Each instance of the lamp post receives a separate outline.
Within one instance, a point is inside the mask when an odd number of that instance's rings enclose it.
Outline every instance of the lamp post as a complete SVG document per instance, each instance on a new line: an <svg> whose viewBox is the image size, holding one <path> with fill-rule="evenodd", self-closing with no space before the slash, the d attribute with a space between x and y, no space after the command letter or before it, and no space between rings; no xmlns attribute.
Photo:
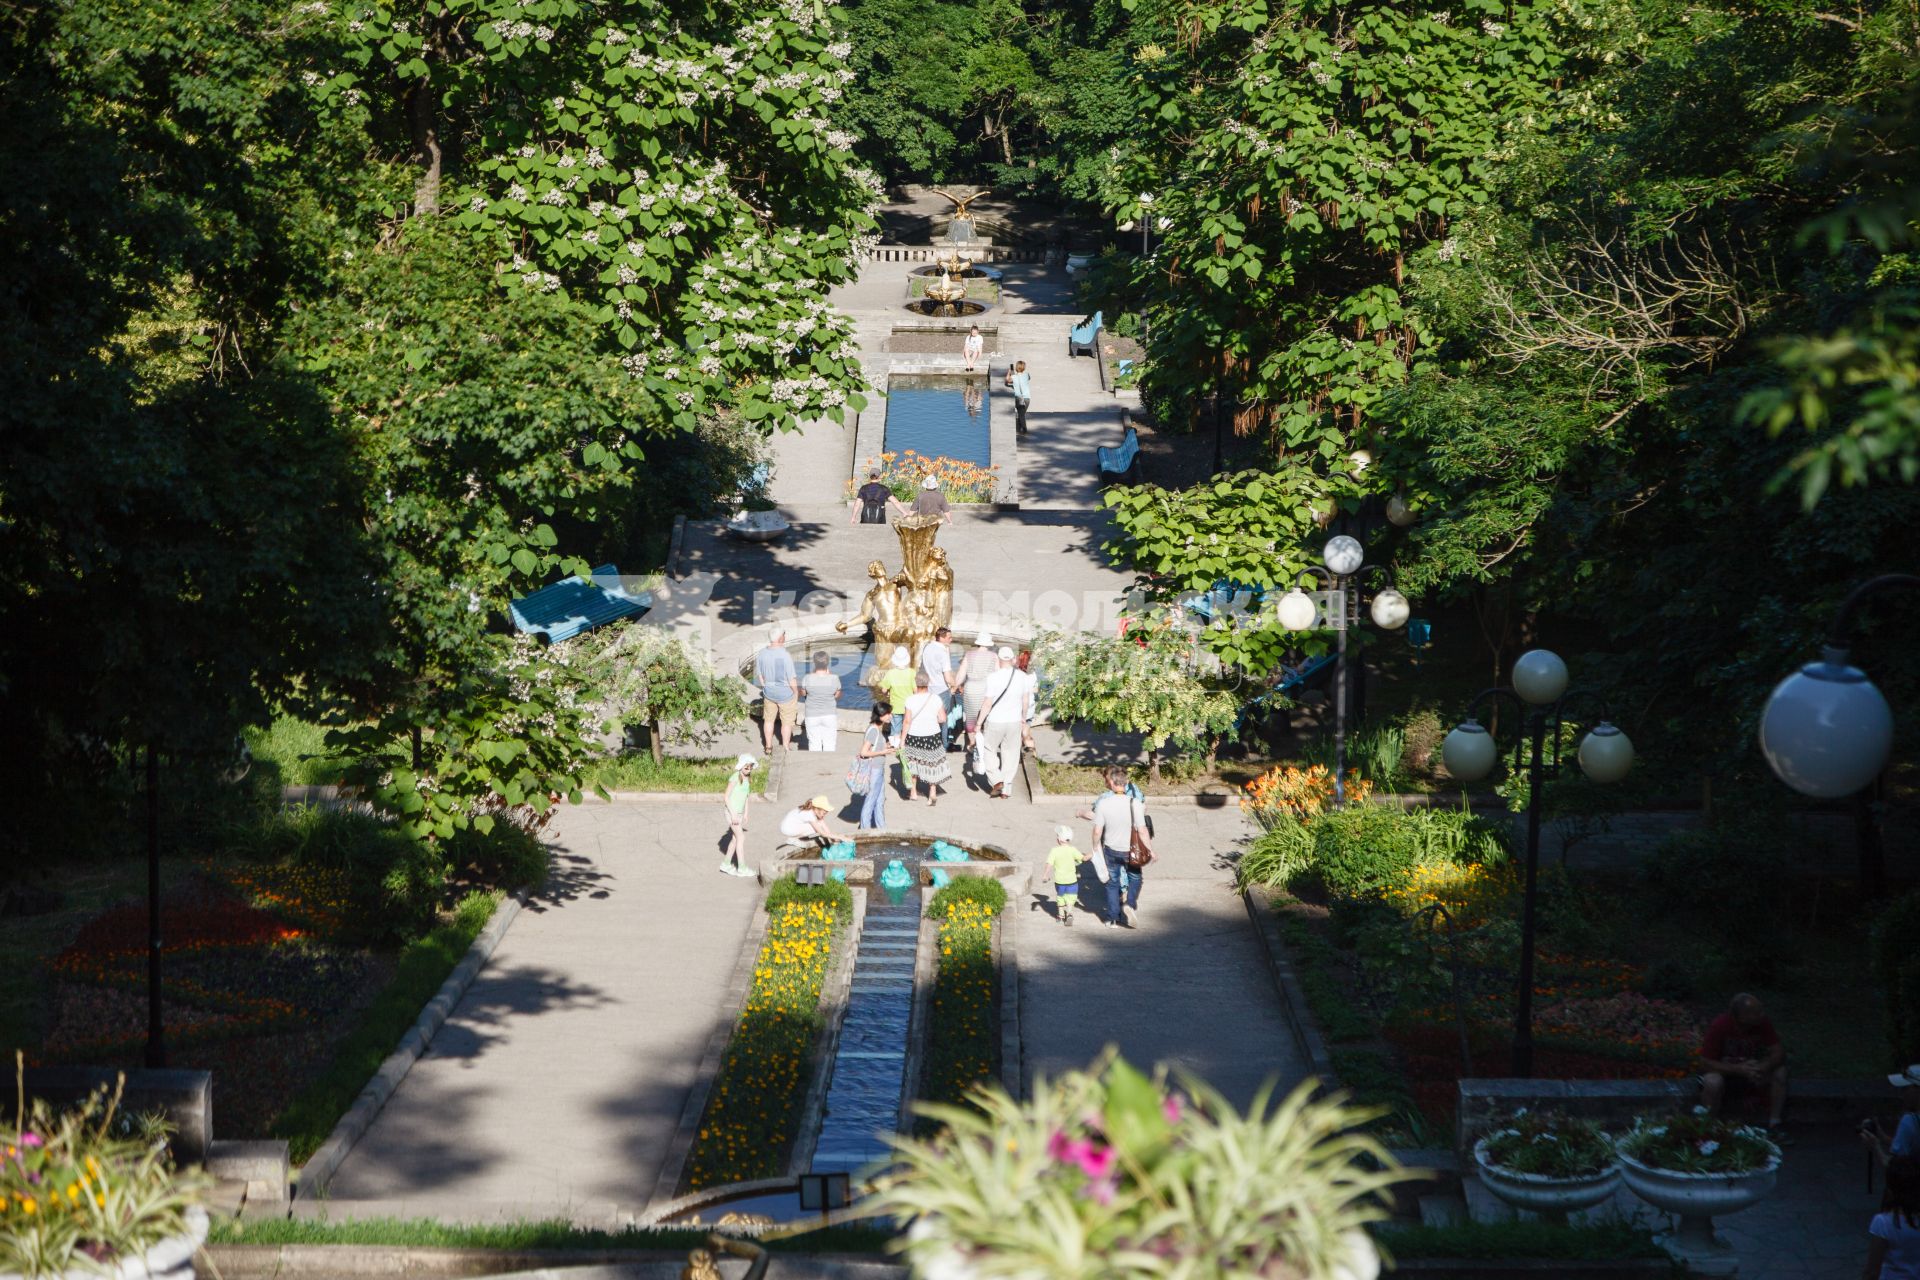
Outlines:
<svg viewBox="0 0 1920 1280"><path fill-rule="evenodd" d="M1151 210L1156 198L1152 193L1142 193L1137 197L1141 206L1142 254L1143 259L1149 255L1149 236L1152 220Z"/></svg>
<svg viewBox="0 0 1920 1280"><path fill-rule="evenodd" d="M1335 721L1336 746L1333 801L1336 808L1344 805L1345 742L1349 692L1349 669L1347 631L1359 625L1360 592L1351 585L1364 569L1364 548L1356 538L1343 534L1330 538L1323 549L1323 566L1308 566L1296 580L1294 587L1279 601L1277 612L1282 628L1296 632L1327 625L1336 630ZM1411 612L1407 598L1390 584L1373 595L1368 613L1377 626L1394 631L1405 624ZM1311 576L1322 577L1328 584L1327 589L1309 594L1300 585Z"/></svg>
<svg viewBox="0 0 1920 1280"><path fill-rule="evenodd" d="M1798 793L1821 799L1859 797L1883 772L1892 745L1893 721L1890 705L1865 673L1851 662L1855 617L1869 597L1891 589L1920 589L1920 575L1893 574L1874 577L1854 589L1840 605L1819 661L1807 664L1777 684L1762 713L1759 735L1761 751L1775 775ZM1877 897L1883 887L1884 870L1866 818L1861 822L1861 869L1863 893Z"/></svg>
<svg viewBox="0 0 1920 1280"><path fill-rule="evenodd" d="M1465 785L1487 777L1499 755L1498 745L1476 717L1482 704L1495 699L1512 699L1526 717L1526 731L1515 747L1514 766L1520 767L1522 746L1531 746L1526 761L1528 782L1527 831L1520 971L1512 1053L1512 1075L1521 1078L1531 1077L1533 1062L1532 1007L1536 917L1536 895L1542 792L1548 774L1561 769L1560 730L1567 704L1588 695L1567 689L1568 671L1562 658L1548 650L1538 649L1523 653L1513 665L1511 686L1484 690L1470 705L1467 718L1447 735L1441 751L1448 772ZM1594 782L1605 784L1621 780L1631 768L1634 752L1629 738L1606 719L1602 708L1602 718L1582 740L1576 753L1581 768ZM1550 735L1553 745L1550 762L1545 748Z"/></svg>

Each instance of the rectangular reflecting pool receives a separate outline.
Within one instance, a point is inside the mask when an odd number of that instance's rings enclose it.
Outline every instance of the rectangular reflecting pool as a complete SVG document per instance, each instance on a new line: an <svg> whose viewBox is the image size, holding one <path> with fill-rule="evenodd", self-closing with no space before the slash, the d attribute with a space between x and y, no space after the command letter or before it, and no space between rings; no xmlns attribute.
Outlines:
<svg viewBox="0 0 1920 1280"><path fill-rule="evenodd" d="M911 450L925 457L942 458L971 463L983 468L991 465L990 428L992 399L986 376L897 375L889 379L883 445L887 452L901 453Z"/></svg>

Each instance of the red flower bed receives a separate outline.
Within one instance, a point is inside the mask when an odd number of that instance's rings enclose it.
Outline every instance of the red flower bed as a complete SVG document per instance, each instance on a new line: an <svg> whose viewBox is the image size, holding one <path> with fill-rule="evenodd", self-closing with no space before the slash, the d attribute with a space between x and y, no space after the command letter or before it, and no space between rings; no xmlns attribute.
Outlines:
<svg viewBox="0 0 1920 1280"><path fill-rule="evenodd" d="M183 903L167 902L162 905L163 952L174 952L221 946L267 945L303 937L303 932L275 916L228 897L210 896ZM144 952L148 945L148 908L144 905L113 908L84 925L62 957L83 955L99 956L128 952Z"/></svg>

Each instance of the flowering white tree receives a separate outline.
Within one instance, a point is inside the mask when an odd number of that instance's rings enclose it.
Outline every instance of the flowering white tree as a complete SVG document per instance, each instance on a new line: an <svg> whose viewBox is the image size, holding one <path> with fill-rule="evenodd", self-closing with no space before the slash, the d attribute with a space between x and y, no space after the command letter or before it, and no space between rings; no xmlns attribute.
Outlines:
<svg viewBox="0 0 1920 1280"><path fill-rule="evenodd" d="M825 0L688 5L652 2L587 4L572 0L308 0L298 11L332 26L307 75L312 92L378 137L403 133L417 167L411 215L439 215L494 248L503 282L562 296L589 310L648 402L648 427L686 429L723 407L775 429L861 407L863 383L848 323L825 300L829 287L852 277L880 187L826 115L850 78L846 45L831 41ZM587 465L620 465L600 444L589 444Z"/></svg>

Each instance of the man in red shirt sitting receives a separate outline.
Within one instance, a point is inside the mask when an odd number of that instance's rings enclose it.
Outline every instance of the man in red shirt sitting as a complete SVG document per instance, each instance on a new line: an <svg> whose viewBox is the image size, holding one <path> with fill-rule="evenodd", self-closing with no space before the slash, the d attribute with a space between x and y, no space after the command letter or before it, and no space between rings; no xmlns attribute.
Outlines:
<svg viewBox="0 0 1920 1280"><path fill-rule="evenodd" d="M1765 1095L1769 1106L1768 1132L1777 1142L1780 1138L1787 1083L1784 1046L1759 1000L1751 994L1742 993L1733 997L1728 1011L1715 1018L1706 1031L1701 1050L1701 1103L1716 1114L1723 1103L1754 1095Z"/></svg>

